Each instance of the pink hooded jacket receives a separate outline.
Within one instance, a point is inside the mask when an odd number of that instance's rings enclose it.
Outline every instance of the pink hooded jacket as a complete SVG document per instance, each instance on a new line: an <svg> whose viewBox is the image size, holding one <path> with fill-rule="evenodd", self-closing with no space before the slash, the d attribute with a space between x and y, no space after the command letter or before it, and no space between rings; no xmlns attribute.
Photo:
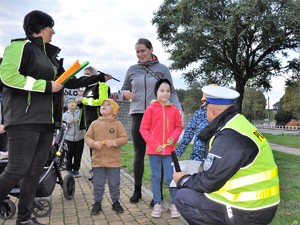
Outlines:
<svg viewBox="0 0 300 225"><path fill-rule="evenodd" d="M175 150L175 144L178 140L183 128L182 127L182 123L180 114L178 109L169 102L164 106L161 105L159 101L154 101L148 106L144 113L143 118L141 122L140 128L140 132L142 136L147 144L146 150L146 154L171 155L171 152ZM167 139L171 137L174 141L174 146L166 146L163 152L155 152L159 145L165 146L167 143Z"/></svg>

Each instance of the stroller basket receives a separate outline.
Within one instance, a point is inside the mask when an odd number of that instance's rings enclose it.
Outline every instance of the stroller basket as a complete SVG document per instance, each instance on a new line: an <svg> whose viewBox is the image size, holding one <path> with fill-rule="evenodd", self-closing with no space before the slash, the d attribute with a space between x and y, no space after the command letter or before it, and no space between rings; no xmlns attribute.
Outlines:
<svg viewBox="0 0 300 225"><path fill-rule="evenodd" d="M46 169L45 169L42 175L42 179L41 179L37 190L36 197L47 197L51 195L55 187L57 178L57 174L54 168L48 168Z"/></svg>

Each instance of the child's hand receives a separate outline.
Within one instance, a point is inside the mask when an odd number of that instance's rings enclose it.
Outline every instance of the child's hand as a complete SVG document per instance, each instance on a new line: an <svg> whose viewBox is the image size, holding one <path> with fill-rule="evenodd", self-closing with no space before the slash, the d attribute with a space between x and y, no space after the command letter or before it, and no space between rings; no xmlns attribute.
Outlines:
<svg viewBox="0 0 300 225"><path fill-rule="evenodd" d="M115 146L115 142L112 140L104 140L106 141L102 141L102 145L103 143L107 148L114 147Z"/></svg>
<svg viewBox="0 0 300 225"><path fill-rule="evenodd" d="M174 145L174 140L172 138L168 138L167 143L168 146L170 146Z"/></svg>
<svg viewBox="0 0 300 225"><path fill-rule="evenodd" d="M92 148L93 148L97 150L101 150L102 146L102 142L100 141L95 141L94 143L93 141Z"/></svg>
<svg viewBox="0 0 300 225"><path fill-rule="evenodd" d="M160 144L156 150L156 152L160 152L164 151L164 147L161 145Z"/></svg>

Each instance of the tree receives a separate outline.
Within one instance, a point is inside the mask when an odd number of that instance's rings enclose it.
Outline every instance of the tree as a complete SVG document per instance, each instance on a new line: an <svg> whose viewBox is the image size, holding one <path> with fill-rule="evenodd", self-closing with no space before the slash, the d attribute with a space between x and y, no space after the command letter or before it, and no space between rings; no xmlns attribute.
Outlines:
<svg viewBox="0 0 300 225"><path fill-rule="evenodd" d="M290 111L286 111L283 107L283 98L281 98L279 103L278 110L274 118L276 121L276 125L285 125L290 121L293 119L294 119L292 113Z"/></svg>
<svg viewBox="0 0 300 225"><path fill-rule="evenodd" d="M260 120L265 119L265 115L266 101L265 96L264 96L262 91L258 91L252 88L248 88L246 87L245 89L243 105L242 109L242 113L247 119L251 121L256 120Z"/></svg>
<svg viewBox="0 0 300 225"><path fill-rule="evenodd" d="M182 89L176 90L178 96L178 93L181 97L179 97L180 100L183 104L184 110L186 113L190 113L192 114L198 109L199 109L202 103L201 102L202 94L201 87L202 87L200 83L198 82L194 82L190 83L186 91Z"/></svg>
<svg viewBox="0 0 300 225"><path fill-rule="evenodd" d="M286 111L291 112L292 115L294 119L300 120L300 106L299 102L300 96L300 79L297 81L296 81L285 89L285 93L282 101L283 107Z"/></svg>
<svg viewBox="0 0 300 225"><path fill-rule="evenodd" d="M276 76L291 69L298 70L300 63L296 60L292 60L292 67L284 66L281 57L288 57L287 50L299 50L300 42L300 22L299 18L300 8L300 1L295 0L180 0L166 0L154 14L152 22L157 28L158 37L166 49L170 53L171 69L178 70L184 70L189 69L191 65L197 65L182 75L187 82L192 82L198 79L208 84L215 82L224 85L235 83L235 89L241 94L237 101L237 107L241 112L245 86L267 90L271 89L270 81L272 76Z"/></svg>

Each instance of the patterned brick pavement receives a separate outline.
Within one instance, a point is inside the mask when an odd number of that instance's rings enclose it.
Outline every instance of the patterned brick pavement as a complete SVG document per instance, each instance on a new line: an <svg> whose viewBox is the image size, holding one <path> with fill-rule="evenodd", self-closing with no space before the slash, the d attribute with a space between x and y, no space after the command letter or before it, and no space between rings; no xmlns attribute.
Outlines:
<svg viewBox="0 0 300 225"><path fill-rule="evenodd" d="M121 175L121 193L120 202L124 209L124 214L116 214L111 208L111 202L107 185L106 187L105 194L102 204L103 212L96 216L90 216L91 205L93 204L92 184L88 179L90 176L89 171L91 168L89 155L89 151L85 150L83 155L80 173L82 176L79 178L75 178L76 182L76 190L74 198L71 200L65 200L61 186L57 184L52 194L49 198L52 204L52 210L49 216L40 218L37 219L42 223L53 225L121 225L125 224L132 225L148 225L152 224L159 225L182 225L187 224L182 217L175 219L171 219L167 204L164 204L164 210L161 218L151 218L151 210L148 205L152 198L152 193L148 190L144 188L143 191L143 199L136 204L132 204L129 202L129 198L132 194L133 182L133 178L123 171ZM0 219L0 224L5 225L15 225L16 214L12 219L4 221ZM17 205L17 200L13 198L12 199ZM66 172L62 171L64 177Z"/></svg>

